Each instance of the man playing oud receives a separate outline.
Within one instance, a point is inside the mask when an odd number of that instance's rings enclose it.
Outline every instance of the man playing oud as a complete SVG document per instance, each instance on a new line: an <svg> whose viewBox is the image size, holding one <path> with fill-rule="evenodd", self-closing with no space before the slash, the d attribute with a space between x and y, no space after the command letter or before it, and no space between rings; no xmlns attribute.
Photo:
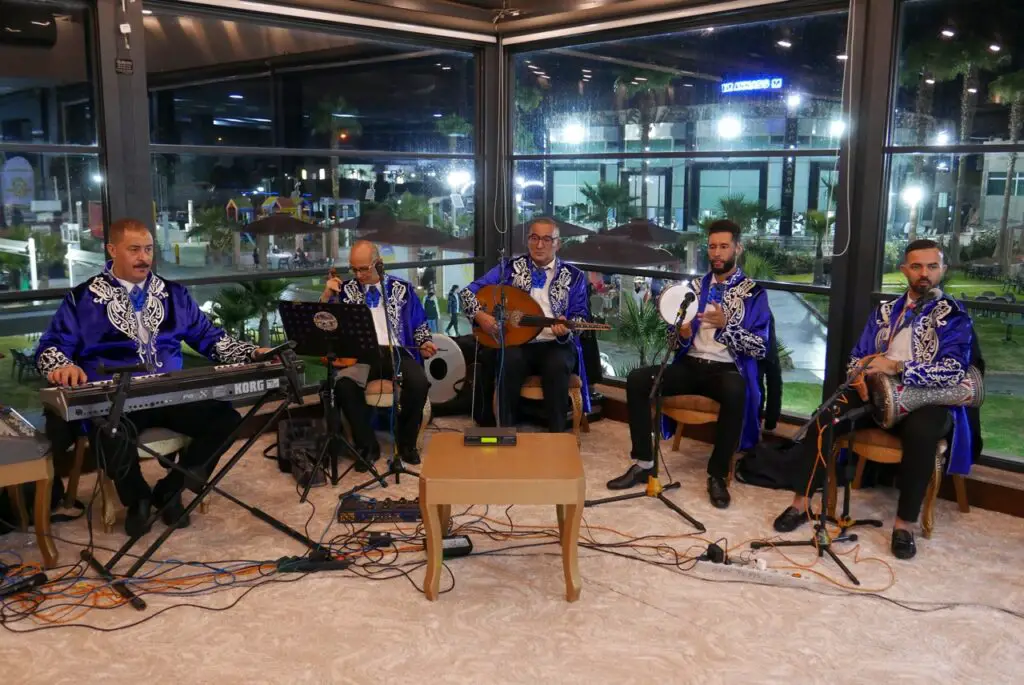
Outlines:
<svg viewBox="0 0 1024 685"><path fill-rule="evenodd" d="M465 315L491 336L497 338L499 333L498 323L492 314L495 303L479 301L476 294L483 287L489 285L509 285L528 293L540 307L545 318L585 322L589 316L586 277L579 269L558 259L556 255L560 246L559 229L552 219L540 218L529 223L527 239L528 253L497 266L461 291L460 295ZM497 366L504 369L500 398L500 419L503 426L516 426L521 388L528 375L539 375L542 380L544 414L549 432L565 431L569 399L568 395L571 375L575 372L581 377L584 412L590 409L589 394L584 368L579 337L563 324L544 328L532 342L520 347L506 347L504 360L497 360Z"/></svg>
<svg viewBox="0 0 1024 685"><path fill-rule="evenodd" d="M899 299L881 304L872 314L852 354L848 367L849 373L890 376L906 386L939 388L956 386L962 382L970 365L973 330L971 319L961 304L937 289L947 269L940 246L934 241L922 239L907 245L901 270L908 281L908 289ZM934 468L938 444L953 428L953 436L949 472L963 474L969 471L971 459L971 436L965 408L927 405L912 411L890 431L899 437L903 454L899 469L900 494L891 542L891 552L899 559L910 559L917 553L912 529L918 518ZM809 519L807 493L820 488L825 468L816 462L818 431L810 430L804 438L803 466L794 481L796 494L791 505L774 520L774 529L780 532L790 532ZM864 416L854 422L836 420L866 403L856 390L847 390L839 397L833 417L835 435L847 434L852 428L875 425L870 416Z"/></svg>

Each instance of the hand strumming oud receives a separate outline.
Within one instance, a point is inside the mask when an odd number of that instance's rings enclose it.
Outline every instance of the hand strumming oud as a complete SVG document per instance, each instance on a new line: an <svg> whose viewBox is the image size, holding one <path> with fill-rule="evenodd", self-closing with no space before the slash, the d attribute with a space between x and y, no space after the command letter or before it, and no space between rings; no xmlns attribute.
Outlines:
<svg viewBox="0 0 1024 685"><path fill-rule="evenodd" d="M545 317L540 305L528 294L517 288L506 286L486 285L476 293L480 308L474 318L476 325L474 334L480 344L490 348L501 348L501 338L507 346L519 346L530 342L546 327L556 336L564 339L571 331L594 330L611 330L611 325L567 320L563 315L556 318ZM504 336L500 335L501 331L494 314L500 307L504 307Z"/></svg>

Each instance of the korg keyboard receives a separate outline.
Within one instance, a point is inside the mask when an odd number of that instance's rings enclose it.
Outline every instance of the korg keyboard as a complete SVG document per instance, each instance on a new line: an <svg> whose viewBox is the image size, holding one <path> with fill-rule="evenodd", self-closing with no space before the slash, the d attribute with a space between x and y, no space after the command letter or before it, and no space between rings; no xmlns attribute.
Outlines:
<svg viewBox="0 0 1024 685"><path fill-rule="evenodd" d="M223 401L257 399L269 390L287 390L287 372L280 362L262 362L202 367L165 373L135 376L131 381L123 411L130 412L207 400L219 400ZM39 390L43 406L65 420L79 420L109 415L116 386L112 380L87 383L76 387L52 387ZM303 366L301 361L296 363L300 384L304 384Z"/></svg>

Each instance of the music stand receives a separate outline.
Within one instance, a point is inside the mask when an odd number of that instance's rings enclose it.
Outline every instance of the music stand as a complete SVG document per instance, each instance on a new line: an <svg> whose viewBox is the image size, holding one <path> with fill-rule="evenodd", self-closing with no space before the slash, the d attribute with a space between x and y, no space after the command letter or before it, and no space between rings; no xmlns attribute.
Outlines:
<svg viewBox="0 0 1024 685"><path fill-rule="evenodd" d="M325 457L330 457L330 478L333 486L344 476L338 473L339 442L351 452L357 460L365 461L357 450L342 434L335 409L334 387L336 380L335 360L339 358L367 358L377 354L378 344L375 327L370 309L361 304L280 301L279 311L287 337L296 343L296 353L304 356L327 357L327 378L320 392L327 432L327 438L314 467L323 468L326 474ZM312 481L312 474L306 485L301 501L307 497ZM370 471L376 475L372 464L366 463Z"/></svg>

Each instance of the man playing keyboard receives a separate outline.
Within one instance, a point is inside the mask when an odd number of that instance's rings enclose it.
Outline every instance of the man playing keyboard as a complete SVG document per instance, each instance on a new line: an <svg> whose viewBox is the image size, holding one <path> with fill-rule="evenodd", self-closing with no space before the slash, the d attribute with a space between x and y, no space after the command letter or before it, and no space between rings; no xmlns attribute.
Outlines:
<svg viewBox="0 0 1024 685"><path fill-rule="evenodd" d="M110 226L107 249L110 259L103 271L69 291L39 343L35 364L51 384L72 387L109 378L100 368L146 364L154 374L182 370L182 342L218 364L245 363L266 350L231 337L207 318L184 286L163 279L152 272L154 242L149 230L140 220L122 219ZM182 515L181 491L184 486L198 493L217 464L209 462L237 425L241 417L229 403L211 400L133 412L125 417L137 435L150 428L165 428L189 437L192 441L180 458L179 465L195 476L187 479L181 472L172 469L151 489L141 472L137 446L120 430L115 438L100 430L91 435L100 465L115 484L119 498L126 508L125 530L131 537L147 533L151 506L163 509L162 518L169 525ZM84 426L70 425L47 410L46 431L55 451L67 448ZM188 526L187 518L179 525Z"/></svg>

